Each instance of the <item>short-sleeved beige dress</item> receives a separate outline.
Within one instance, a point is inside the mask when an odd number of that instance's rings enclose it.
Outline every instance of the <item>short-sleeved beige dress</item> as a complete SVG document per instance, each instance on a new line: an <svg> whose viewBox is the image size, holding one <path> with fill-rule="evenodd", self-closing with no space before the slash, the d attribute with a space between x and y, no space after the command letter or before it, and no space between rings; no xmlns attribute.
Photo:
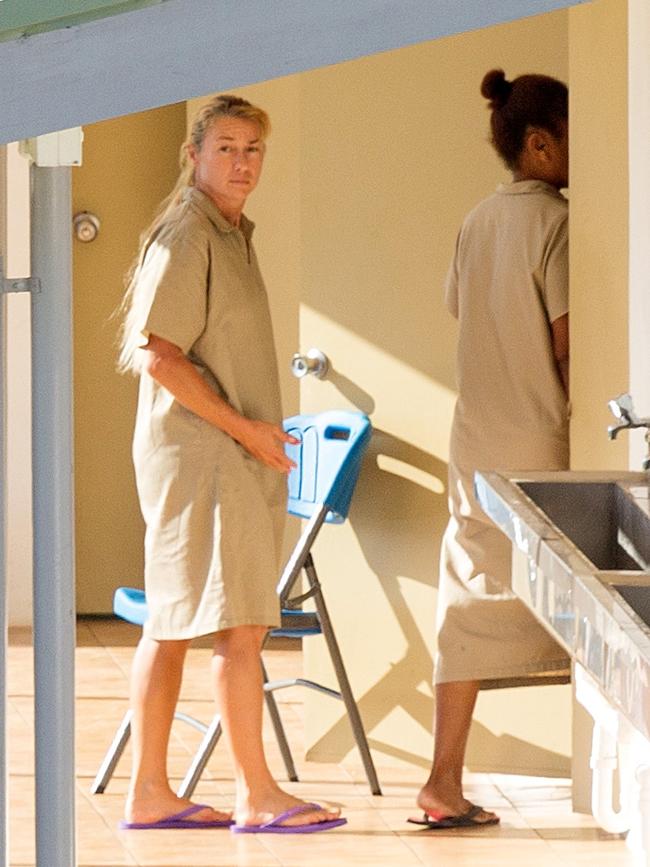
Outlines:
<svg viewBox="0 0 650 867"><path fill-rule="evenodd" d="M438 653L435 678L437 683L468 680L497 681L535 673L567 671L568 657L511 591L511 543L482 510L474 496L473 481L475 470L560 470L569 467L568 406L552 351L551 323L568 312L568 202L556 189L540 181L522 181L504 185L468 215L459 234L446 285L446 304L459 322L457 370L459 394L452 428L449 471L450 519L442 543L438 613Z"/></svg>
<svg viewBox="0 0 650 867"><path fill-rule="evenodd" d="M141 373L133 448L138 493L145 522L145 584L149 613L144 633L155 639L188 639L245 624L276 626L280 619L276 589L286 506L286 477L255 460L229 436L180 405L173 396L146 373ZM178 345L213 388L239 412L249 418L281 424L281 408L276 356L267 296L251 241L253 224L242 215L240 229L230 224L206 195L189 187L182 201L151 239L141 259L137 288L139 327L145 343L151 333Z"/></svg>

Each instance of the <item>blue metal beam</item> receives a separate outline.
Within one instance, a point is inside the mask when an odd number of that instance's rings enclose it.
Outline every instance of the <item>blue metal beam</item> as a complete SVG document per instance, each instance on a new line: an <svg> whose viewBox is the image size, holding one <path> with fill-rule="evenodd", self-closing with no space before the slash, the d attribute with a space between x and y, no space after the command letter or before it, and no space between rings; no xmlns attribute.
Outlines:
<svg viewBox="0 0 650 867"><path fill-rule="evenodd" d="M161 4L51 32L41 33L0 44L0 142L6 142L180 101L408 45L558 9L590 0L353 0L167 0Z"/></svg>

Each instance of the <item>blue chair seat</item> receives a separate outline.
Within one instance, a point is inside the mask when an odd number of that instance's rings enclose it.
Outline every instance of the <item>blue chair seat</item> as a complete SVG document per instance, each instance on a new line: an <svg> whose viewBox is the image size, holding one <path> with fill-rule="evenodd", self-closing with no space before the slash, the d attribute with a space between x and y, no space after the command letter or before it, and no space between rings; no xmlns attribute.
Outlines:
<svg viewBox="0 0 650 867"><path fill-rule="evenodd" d="M148 616L148 612L145 594L144 590L131 587L120 587L115 592L113 600L113 610L115 615L126 621L136 625L143 626Z"/></svg>

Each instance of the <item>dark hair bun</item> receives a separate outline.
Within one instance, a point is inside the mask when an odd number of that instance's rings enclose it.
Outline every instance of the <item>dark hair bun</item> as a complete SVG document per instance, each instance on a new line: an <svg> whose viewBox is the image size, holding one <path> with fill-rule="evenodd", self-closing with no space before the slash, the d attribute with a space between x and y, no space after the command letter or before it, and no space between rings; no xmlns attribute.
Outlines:
<svg viewBox="0 0 650 867"><path fill-rule="evenodd" d="M508 100L512 87L512 83L506 80L505 73L502 69L493 69L484 76L481 86L481 95L490 101L490 108L494 109L502 107Z"/></svg>

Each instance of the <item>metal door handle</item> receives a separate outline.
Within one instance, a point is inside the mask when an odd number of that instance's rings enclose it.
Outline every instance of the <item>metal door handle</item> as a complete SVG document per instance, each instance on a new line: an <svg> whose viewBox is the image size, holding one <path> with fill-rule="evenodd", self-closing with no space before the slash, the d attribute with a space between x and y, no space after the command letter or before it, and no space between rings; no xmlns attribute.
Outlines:
<svg viewBox="0 0 650 867"><path fill-rule="evenodd" d="M302 378L309 374L321 379L325 377L329 369L329 361L326 355L320 350L316 348L310 348L305 355L297 353L293 355L291 363L291 371L295 377Z"/></svg>

